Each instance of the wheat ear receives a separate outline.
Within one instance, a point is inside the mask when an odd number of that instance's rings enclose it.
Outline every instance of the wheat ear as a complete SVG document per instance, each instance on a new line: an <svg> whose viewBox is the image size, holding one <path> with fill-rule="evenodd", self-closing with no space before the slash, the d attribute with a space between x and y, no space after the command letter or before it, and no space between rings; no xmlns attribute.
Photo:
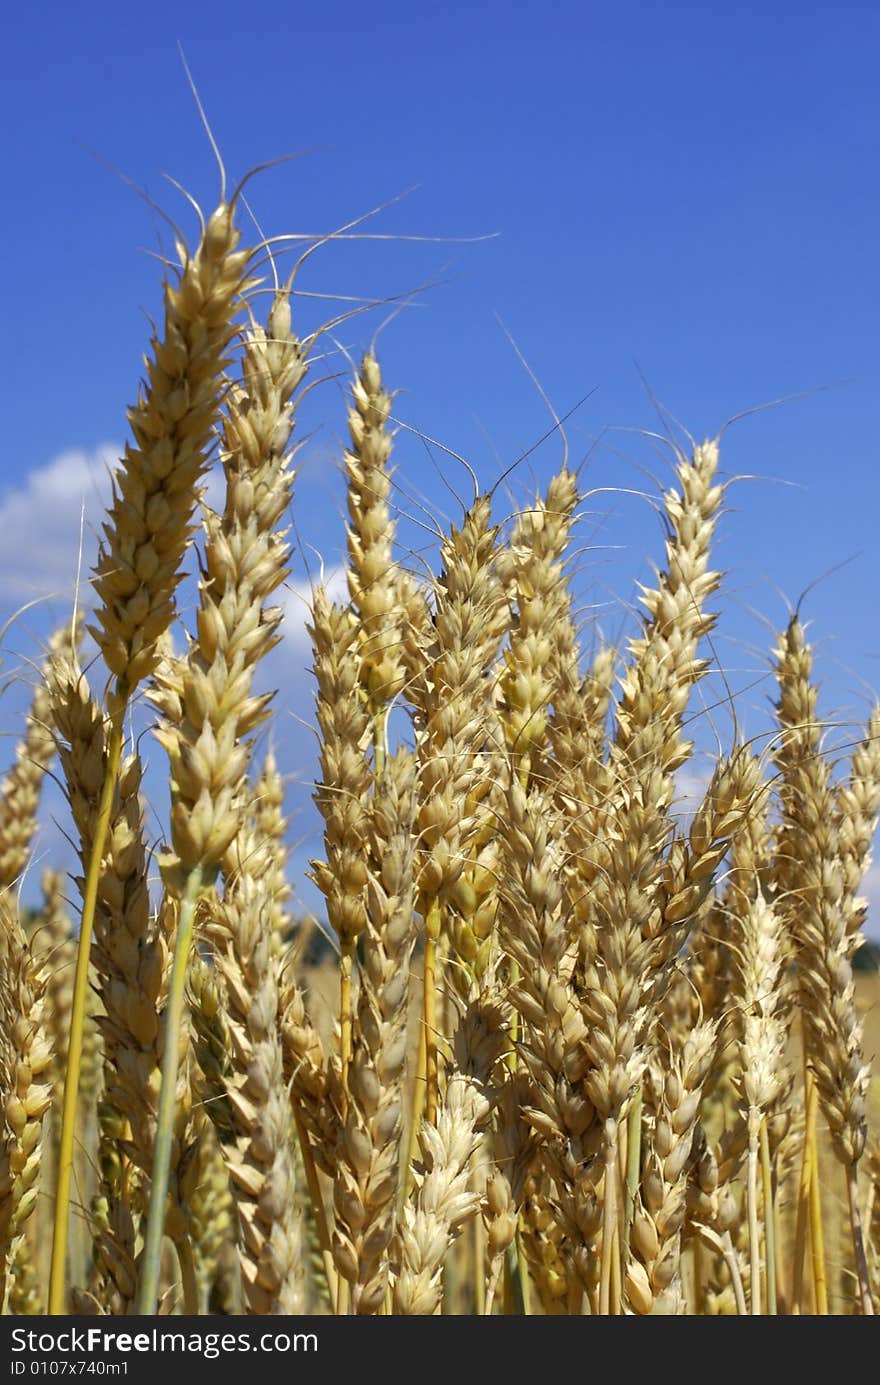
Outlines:
<svg viewBox="0 0 880 1385"><path fill-rule="evenodd" d="M800 622L795 616L780 639L777 654L780 693L779 720L782 733L774 755L783 777L781 847L790 853L783 878L788 894L787 920L796 943L806 1056L830 1132L833 1147L846 1173L863 1312L872 1313L857 1200L850 1194L866 1139L866 1098L871 1069L863 1063L862 1026L857 1016L850 958L849 914L840 839L841 820L836 810L829 768L821 752L819 726L815 717L816 691L811 681L812 658Z"/></svg>
<svg viewBox="0 0 880 1385"><path fill-rule="evenodd" d="M43 781L54 757L56 747L46 680L53 662L70 654L80 640L82 624L79 619L58 629L50 639L46 656L27 715L25 736L17 748L15 761L0 785L0 890L10 890L27 866L32 839L37 829L37 812Z"/></svg>
<svg viewBox="0 0 880 1385"><path fill-rule="evenodd" d="M743 922L740 957L742 976L737 998L740 1009L742 1097L749 1138L747 1187L751 1279L751 1308L753 1315L761 1312L761 1290L757 1174L760 1144L766 1137L767 1113L778 1099L784 1084L784 1053L787 1036L780 1000L782 970L785 956L781 925L774 908L759 891ZM768 1313L776 1313L772 1234L773 1228L773 1205L764 1200L767 1298Z"/></svg>
<svg viewBox="0 0 880 1385"><path fill-rule="evenodd" d="M591 1064L587 1087L605 1128L605 1161L610 1179L616 1178L616 1146L620 1121L637 1090L645 1063L654 1007L661 997L668 970L672 935L684 942L695 906L717 861L715 841L696 841L692 855L684 845L668 867L663 853L671 835L669 811L674 792L673 773L691 753L680 732L690 690L706 670L706 662L696 657L699 638L711 629L714 618L704 606L720 580L707 564L723 492L716 482L719 449L710 441L696 449L692 459L679 459L676 486L663 498L669 525L666 570L642 598L648 612L641 635L630 643L629 660L615 707L616 729L609 756L610 788L600 806L582 866L584 888L591 887L591 907L579 930L584 982L582 995ZM607 1192L600 1311L610 1303L609 1279L614 1263L609 1242L613 1229ZM706 858L707 873L689 881L687 860L695 867ZM708 824L716 825L711 807Z"/></svg>
<svg viewBox="0 0 880 1385"><path fill-rule="evenodd" d="M46 978L27 943L20 922L7 896L0 894L0 1098L2 1105L2 1134L0 1138L0 1305L3 1300L8 1257L12 1254L37 1201L43 1118L51 1103L51 1051L46 1030L45 998Z"/></svg>
<svg viewBox="0 0 880 1385"><path fill-rule="evenodd" d="M348 584L353 611L358 622L359 678L370 720L374 773L381 774L385 753L386 726L390 704L403 687L405 676L401 627L404 613L399 600L398 584L392 552L396 527L389 508L390 472L388 464L393 440L388 424L393 400L383 385L380 366L373 352L365 353L353 385L353 403L348 415L350 445L344 455L349 521L347 532L349 561ZM351 1054L353 1009L352 975L356 934L340 935L340 1010L342 1082L346 1091Z"/></svg>
<svg viewBox="0 0 880 1385"><path fill-rule="evenodd" d="M420 640L418 667L410 678L409 691L416 713L419 784L416 828L418 847L418 908L425 922L422 1010L422 1040L425 1052L425 1084L417 1083L414 1095L416 1108L423 1099L428 1118L435 1112L437 1097L437 958L444 922L450 919L461 957L472 964L490 926L495 909L485 899L489 871L466 868L469 856L476 855L478 822L472 797L485 772L485 751L492 738L492 686L486 676L494 661L507 624L503 590L497 573L498 529L491 523L491 498L481 495L441 542L441 570L432 587L433 618ZM414 1108L411 1130L415 1136L420 1111Z"/></svg>
<svg viewBox="0 0 880 1385"><path fill-rule="evenodd" d="M711 1066L716 1036L713 1020L694 1027L680 1044L671 1035L669 1045L649 1067L646 1086L649 1117L646 1155L641 1180L641 1204L636 1210L632 1230L632 1245L638 1259L627 1264L626 1284L631 1303L638 1313L650 1312L657 1299L669 1293L673 1312L682 1306L679 1281L681 1234L685 1220L687 1175L704 1082Z"/></svg>
<svg viewBox="0 0 880 1385"><path fill-rule="evenodd" d="M221 454L227 484L223 514L206 513L203 572L198 613L198 636L185 659L165 661L152 696L163 714L157 736L168 752L172 779L171 846L160 861L166 886L181 903L166 1020L169 1033L178 1033L197 902L204 888L212 883L238 829L237 801L245 778L252 743L247 739L266 717L271 695L252 695L255 665L278 643L282 610L267 604L287 574L286 530L278 528L290 502L293 483L289 445L295 417L296 393L306 372L303 345L292 329L288 290L276 290L265 329L253 322L244 339L241 383L228 389ZM139 1305L142 1312L155 1312L177 1058L176 1045L165 1045L154 1166Z"/></svg>
<svg viewBox="0 0 880 1385"><path fill-rule="evenodd" d="M478 1212L481 1198L469 1187L471 1161L490 1111L474 1080L456 1071L449 1078L435 1125L424 1121L418 1138L423 1161L416 1171L417 1190L413 1202L406 1202L397 1236L399 1264L393 1289L394 1312L406 1315L432 1315L441 1301L444 1263L451 1239L457 1235L463 1223Z"/></svg>
<svg viewBox="0 0 880 1385"><path fill-rule="evenodd" d="M838 788L835 796L839 822L839 852L844 875L844 905L850 952L854 953L862 941L861 929L866 909L866 901L857 894L871 862L871 848L880 812L880 705L871 712L863 738L853 752L848 780Z"/></svg>
<svg viewBox="0 0 880 1385"><path fill-rule="evenodd" d="M92 633L115 682L109 696L110 725L105 779L86 876L80 925L61 1136L49 1306L50 1313L63 1313L67 1234L77 1100L91 942L97 887L122 748L124 711L136 689L158 666L160 644L172 621L181 562L188 543L199 482L206 467L222 386L222 377L250 254L239 250L233 207L224 202L210 215L193 255L181 241L177 247L180 265L175 281L164 284L164 330L154 336L146 363L146 382L128 416L132 436L114 478L112 498L93 580L98 601Z"/></svg>
<svg viewBox="0 0 880 1385"><path fill-rule="evenodd" d="M337 1268L351 1286L351 1308L355 1314L376 1314L384 1304L389 1283L388 1251L394 1234L407 1046L406 1017L411 957L415 939L413 899L413 861L414 767L410 756L403 752L387 760L376 787L371 816L371 864L367 887L367 924L363 934L363 962L349 1084L349 1102L341 1135L334 1191L336 1226L333 1244Z"/></svg>
<svg viewBox="0 0 880 1385"><path fill-rule="evenodd" d="M239 1221L242 1280L249 1311L258 1314L285 1314L302 1311L302 1252L292 1156L289 1105L284 1085L281 1041L278 1029L278 987L264 878L271 865L271 853L264 842L242 828L235 843L236 870L228 876L224 899L211 906L205 932L213 946L226 1000L226 1022L230 1043L230 1063L222 1077L233 1130L221 1146L228 1168Z"/></svg>

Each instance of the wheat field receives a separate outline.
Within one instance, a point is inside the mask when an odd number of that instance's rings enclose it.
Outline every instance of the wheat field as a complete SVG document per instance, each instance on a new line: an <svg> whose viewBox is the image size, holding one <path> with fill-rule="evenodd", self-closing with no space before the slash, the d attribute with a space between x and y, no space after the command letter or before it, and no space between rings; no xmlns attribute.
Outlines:
<svg viewBox="0 0 880 1385"><path fill-rule="evenodd" d="M880 705L841 752L826 736L806 620L795 610L767 652L774 669L774 723L766 735L721 746L693 813L681 814L678 785L693 756L695 691L714 666L715 539L726 497L717 438L671 449L671 483L660 497L666 538L633 635L616 648L579 617L572 577L584 497L580 474L564 461L545 489L507 512L501 488L475 486L451 526L435 523L436 563L419 562L400 545L393 400L374 345L349 379L345 597L314 583L308 622L319 765L313 792L324 839L309 875L323 902L317 924L300 908L290 864L283 780L266 736L274 711L257 674L284 633L279 593L290 572L298 405L321 374L326 331L298 336L291 282L278 277L272 243L245 241L237 194L204 218L170 270L85 597L52 639L0 798L0 1288L4 1314L872 1315L880 1304L880 1107L870 1065L878 1044L879 977L859 970L868 907L861 893L880 807ZM74 883L46 868L38 911L19 904L46 775L64 782L81 866ZM157 847L140 743L128 730L134 705L147 715L167 766L171 810ZM199 576L194 613L185 631L177 595L185 572ZM211 509L203 488L215 460L223 471L223 500Z"/></svg>

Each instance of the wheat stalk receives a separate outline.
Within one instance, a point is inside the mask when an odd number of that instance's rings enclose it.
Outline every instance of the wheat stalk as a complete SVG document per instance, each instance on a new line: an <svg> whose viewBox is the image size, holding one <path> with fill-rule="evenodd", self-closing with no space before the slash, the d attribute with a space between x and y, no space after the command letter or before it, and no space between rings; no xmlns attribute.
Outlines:
<svg viewBox="0 0 880 1385"><path fill-rule="evenodd" d="M239 250L233 207L223 201L203 226L194 254L178 240L179 269L175 283L165 281L164 330L153 337L146 365L146 382L127 416L132 435L113 480L113 494L93 579L98 603L91 632L115 681L107 699L110 719L106 770L83 893L61 1133L49 1308L55 1314L63 1312L71 1173L92 930L98 881L122 748L124 710L137 687L155 670L160 658L160 645L173 619L175 591L181 577L180 565L189 540L198 484L207 464L225 362L251 253Z"/></svg>

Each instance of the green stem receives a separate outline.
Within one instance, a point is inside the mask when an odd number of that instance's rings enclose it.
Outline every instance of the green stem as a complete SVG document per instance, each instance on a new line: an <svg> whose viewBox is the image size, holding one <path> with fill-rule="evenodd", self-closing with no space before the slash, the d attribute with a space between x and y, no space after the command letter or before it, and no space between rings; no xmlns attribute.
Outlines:
<svg viewBox="0 0 880 1385"><path fill-rule="evenodd" d="M109 727L103 783L85 881L70 1021L61 1128L59 1140L53 1238L48 1307L49 1315L64 1315L65 1311L68 1229L77 1111L83 1042L89 987L90 952L103 854L108 835L123 742L123 722L126 703L121 693Z"/></svg>
<svg viewBox="0 0 880 1385"><path fill-rule="evenodd" d="M165 1226L179 1064L180 1038L183 1020L185 984L195 923L195 907L203 886L202 867L198 866L189 873L179 915L164 1028L164 1047L146 1236L143 1255L137 1309L139 1315L155 1315L157 1310L162 1243Z"/></svg>

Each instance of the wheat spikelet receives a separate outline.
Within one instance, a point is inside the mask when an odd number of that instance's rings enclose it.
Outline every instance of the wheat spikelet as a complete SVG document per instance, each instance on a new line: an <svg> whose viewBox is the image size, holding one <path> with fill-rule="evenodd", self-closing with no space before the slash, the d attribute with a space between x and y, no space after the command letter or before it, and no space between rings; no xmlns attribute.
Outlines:
<svg viewBox="0 0 880 1385"><path fill-rule="evenodd" d="M871 863L871 846L880 813L880 705L872 710L864 737L853 752L848 781L839 787L835 795L839 821L839 852L844 875L844 907L846 914L850 953L854 953L862 941L861 928L867 908L866 901L857 895L861 882Z"/></svg>
<svg viewBox="0 0 880 1385"><path fill-rule="evenodd" d="M223 1076L234 1133L222 1146L240 1221L242 1282L251 1313L285 1314L301 1310L302 1251L295 1198L295 1183L290 1138L289 1105L284 1087L281 1042L278 1030L278 985L272 954L272 936L263 879L272 868L271 847L242 827L235 845L236 871L228 876L224 898L213 907L205 930L215 951L215 965L222 980L231 1050L230 1068Z"/></svg>
<svg viewBox="0 0 880 1385"><path fill-rule="evenodd" d="M238 927L239 965L266 967L254 912L261 907L256 875L243 874L241 857L231 850L246 808L242 800L252 743L248 738L268 714L271 695L255 696L252 691L255 666L278 642L282 610L267 604L286 576L289 553L285 532L278 527L290 501L293 482L289 444L295 418L295 394L306 372L302 344L292 329L288 289L275 289L266 330L253 322L245 336L242 354L242 383L229 387L220 449L227 486L222 515L206 509L203 568L197 616L198 632L185 658L166 657L158 669L151 697L162 713L156 734L169 756L172 795L170 847L159 859L167 891L181 904L167 1017L176 1024L183 1007L183 991L198 898L215 879L225 858L224 873L236 872L236 892L224 921ZM170 1091L176 1080L173 1056L162 1076L157 1142L161 1147L147 1230L147 1268L141 1288L141 1310L151 1310L155 1297L160 1247L158 1206L166 1173ZM286 1280L289 1266L277 1271L266 1263L262 1289L249 1285L263 1302ZM275 1014L271 1037L261 1059L272 1068ZM184 1265L192 1293L196 1288L189 1258ZM278 997L273 992L262 997L267 1004ZM274 1211L266 1206L266 1219L271 1225Z"/></svg>
<svg viewBox="0 0 880 1385"><path fill-rule="evenodd" d="M760 1253L757 1202L759 1143L768 1110L772 1110L788 1084L784 1056L788 1036L781 993L781 979L785 956L781 924L772 905L765 900L759 889L743 921L740 957L741 979L737 999L740 1011L741 1051L740 1087L749 1140L747 1186L751 1272L752 1313L760 1313ZM768 1265L767 1294L771 1310L775 1312L775 1289L769 1265L773 1207L764 1203L765 1246Z"/></svg>
<svg viewBox="0 0 880 1385"><path fill-rule="evenodd" d="M638 1080L644 1059L639 1055L646 1024L642 976L656 956L655 940L661 936L669 907L687 921L696 896L687 877L687 847L682 849L677 880L671 866L664 867L663 850L671 833L667 816L673 793L672 774L690 754L679 730L690 690L706 668L696 657L697 640L711 628L714 618L702 609L719 578L708 566L708 554L722 494L714 479L719 455L715 443L705 443L677 467L679 487L666 494L665 505L671 532L667 542L667 570L642 599L649 613L641 636L631 642L629 660L615 706L616 730L610 756L612 791L601 809L587 866L595 887L591 916L581 930L587 1022L594 1031L596 1071L590 1094L605 1118L617 1120ZM696 850L694 862L715 851L711 834ZM665 871L667 881L662 904L657 893Z"/></svg>
<svg viewBox="0 0 880 1385"><path fill-rule="evenodd" d="M122 1148L126 1130L125 1119L112 1103L104 1099L97 1106L98 1136L98 1154L101 1170L101 1188L92 1201L91 1210L94 1257L87 1292L100 1304L103 1311L114 1316L125 1315L130 1311L137 1287L136 1243L137 1229L130 1198L126 1195Z"/></svg>
<svg viewBox="0 0 880 1385"><path fill-rule="evenodd" d="M785 958L781 926L773 906L759 892L751 905L744 921L740 961L742 976L737 1002L741 1011L742 1094L746 1112L762 1114L773 1105L785 1083L784 1056L787 1034L780 1003L781 976Z"/></svg>
<svg viewBox="0 0 880 1385"><path fill-rule="evenodd" d="M609 1129L615 1127L638 1083L645 1061L644 1047L652 1012L644 1001L665 973L674 940L683 941L697 902L704 896L724 838L719 834L733 805L730 773L714 781L691 846L682 844L667 864L663 854L670 835L668 812L673 796L672 772L686 760L690 749L681 736L681 723L690 690L706 668L696 656L697 640L711 628L714 619L702 607L719 582L708 566L708 553L722 494L714 479L719 455L715 443L705 443L677 467L679 487L666 494L665 507L671 530L667 543L667 570L642 598L649 612L642 635L630 643L630 658L615 707L616 731L610 753L611 791L599 812L585 867L593 886L592 908L580 931L584 1018L590 1031L589 1050L593 1066L586 1088Z"/></svg>
<svg viewBox="0 0 880 1385"><path fill-rule="evenodd" d="M484 1092L493 1099L494 1113L491 1145L492 1157L487 1178L482 1212L485 1234L486 1281L489 1288L499 1283L507 1254L513 1248L515 1255L522 1244L522 1237L517 1238L527 1185L536 1159L536 1141L532 1130L522 1112L529 1098L530 1081L524 1072L512 1072L496 1059ZM495 1008L502 1024L507 1018L507 1009L496 1002ZM484 1312L488 1315L491 1310L491 1298L487 1289ZM518 1267L523 1278L528 1274L523 1264ZM499 1023L498 1030L506 1036Z"/></svg>
<svg viewBox="0 0 880 1385"><path fill-rule="evenodd" d="M51 1036L51 1073L53 1092L53 1105L58 1105L66 1062L66 1050L75 958L75 943L72 936L71 923L64 894L64 876L58 871L45 869L41 881L43 904L33 939L34 952L47 976L46 995L47 1028Z"/></svg>
<svg viewBox="0 0 880 1385"><path fill-rule="evenodd" d="M323 1172L332 1177L335 1169L334 1155L339 1133L339 1113L340 1109L339 1072L326 1058L320 1036L308 1017L303 993L296 981L292 968L288 965L281 977L279 1007L285 1081L290 1087L292 1104L310 1135L314 1158Z"/></svg>
<svg viewBox="0 0 880 1385"><path fill-rule="evenodd" d="M361 934L366 922L364 894L369 823L367 802L372 776L364 754L370 736L369 714L357 691L360 683L357 626L346 611L331 604L323 587L314 593L310 631L314 646L314 672L317 683L317 718L321 741L321 779L315 790L315 801L323 818L326 861L312 861L312 878L325 896L328 920L344 946Z"/></svg>
<svg viewBox="0 0 880 1385"><path fill-rule="evenodd" d="M654 933L654 964L659 970L661 983L711 890L716 870L747 818L759 786L759 769L753 756L739 752L729 760L719 760L685 838L678 838L672 845L664 867L658 898L659 911L648 923L648 934Z"/></svg>
<svg viewBox="0 0 880 1385"><path fill-rule="evenodd" d="M798 973L809 1058L837 1155L846 1164L857 1164L864 1148L866 1128L865 1102L870 1071L862 1059L862 1027L856 1013L849 950L844 873L841 863L840 828L827 764L821 754L819 726L815 719L816 692L810 681L812 659L799 619L793 618L779 642L776 665L780 691L778 714L782 734L774 755L783 778L782 801L783 817L777 851L783 893L777 890L798 948Z"/></svg>
<svg viewBox="0 0 880 1385"><path fill-rule="evenodd" d="M393 1238L404 1099L403 1080L406 1058L406 1015L411 955L415 940L413 901L413 844L412 839L414 768L410 757L403 753L389 760L377 785L372 807L371 866L367 886L367 924L363 937L363 959L349 1087L350 1099L340 1139L334 1190L336 1225L333 1246L337 1268L352 1286L351 1307L356 1314L376 1314L384 1303L388 1285L388 1249Z"/></svg>
<svg viewBox="0 0 880 1385"><path fill-rule="evenodd" d="M585 1023L573 981L577 959L566 912L561 865L565 846L559 834L555 834L550 795L536 784L527 792L512 773L504 822L502 869L504 882L499 911L500 944L516 965L516 975L509 991L509 1001L520 1018L522 1051L530 1088L522 1113L540 1141L540 1157L552 1182L554 1207L566 1233L573 1264L586 1289L594 1287L594 1246L598 1234L595 1155L600 1136L595 1123L595 1108L584 1083L588 1064Z"/></svg>
<svg viewBox="0 0 880 1385"><path fill-rule="evenodd" d="M264 883L270 902L270 914L274 949L282 958L291 941L292 921L286 905L292 893L287 874L288 851L285 839L288 822L283 812L284 786L274 753L270 748L266 755L255 785L254 798L254 830L257 836L266 841L271 856L271 869L267 869Z"/></svg>
<svg viewBox="0 0 880 1385"><path fill-rule="evenodd" d="M352 388L353 400L348 416L351 445L344 455L349 521L347 532L349 560L348 587L359 626L360 676L372 716L381 715L403 686L405 678L401 628L403 612L400 605L396 572L392 551L395 528L389 511L390 475L388 465L393 439L388 427L392 399L384 387L379 363L371 351L364 355Z"/></svg>
<svg viewBox="0 0 880 1385"><path fill-rule="evenodd" d="M417 1190L413 1201L405 1204L396 1242L399 1264L393 1289L394 1311L406 1315L432 1315L441 1301L444 1261L451 1241L468 1219L478 1213L480 1196L469 1187L471 1160L479 1144L480 1132L488 1117L489 1107L472 1080L454 1071L449 1077L436 1124L423 1123L418 1136L423 1164L416 1170Z"/></svg>
<svg viewBox="0 0 880 1385"><path fill-rule="evenodd" d="M251 694L254 667L277 643L282 611L266 604L287 574L287 533L276 528L290 501L293 482L288 446L294 419L293 396L306 371L301 344L291 329L288 295L279 291L272 304L267 331L254 324L246 335L243 356L243 385L229 388L221 453L227 481L224 513L206 512L203 570L198 611L198 637L185 659L167 659L161 664L151 697L163 713L157 736L169 755L172 782L171 849L160 858L164 877L177 894L197 867L208 882L213 878L237 831L236 798L244 781L250 752L248 737L267 716L269 697Z"/></svg>
<svg viewBox="0 0 880 1385"><path fill-rule="evenodd" d="M140 794L142 768L137 754L125 759L119 774L101 866L96 910L93 961L104 1014L98 1019L104 1041L105 1099L129 1121L128 1155L148 1179L151 1167L162 1048L160 1022L168 964L168 940L158 919L151 915L147 883L147 857L143 834ZM61 739L60 754L72 814L80 835L82 861L85 867L91 855L99 798L106 772L108 723L92 697L84 674L74 660L55 660L50 676L52 712Z"/></svg>
<svg viewBox="0 0 880 1385"><path fill-rule="evenodd" d="M81 623L76 621L57 630L50 640L46 660L27 715L25 737L16 750L16 760L0 784L0 889L10 889L27 866L31 844L37 828L36 816L43 780L55 755L55 743L46 677L53 661L71 652L80 637Z"/></svg>
<svg viewBox="0 0 880 1385"><path fill-rule="evenodd" d="M503 652L503 668L499 681L500 701L499 714L506 741L525 784L538 756L545 754L550 705L556 693L560 659L560 629L566 632L571 625L570 599L562 561L570 538L578 497L576 477L564 467L550 482L545 499L539 499L518 517L504 559L503 569L513 605L509 644Z"/></svg>
<svg viewBox="0 0 880 1385"><path fill-rule="evenodd" d="M740 964L743 931L752 905L759 892L769 889L770 842L768 824L769 786L762 782L760 765L748 750L742 750L744 783L753 785L748 811L731 835L729 867L722 887L708 909L703 912L693 930L689 946L689 974L704 1014L715 1016L718 1022L718 1042L711 1075L706 1086L723 1100L739 1065L739 1008L730 1000L737 992L743 974ZM781 1089L775 1105L780 1116L780 1136L787 1117L781 1109L785 1094ZM778 998L780 1005L788 991L782 974L778 979Z"/></svg>
<svg viewBox="0 0 880 1385"><path fill-rule="evenodd" d="M192 255L181 241L176 245L181 267L174 282L165 283L163 332L154 336L146 363L146 379L137 403L127 412L133 440L128 443L114 481L113 495L93 580L99 603L92 632L117 685L117 698L123 702L158 667L160 641L173 620L175 591L180 578L180 564L189 541L198 486L208 458L235 316L247 284L244 275L251 254L237 249L240 237L234 223L234 209L223 202L212 214Z"/></svg>
<svg viewBox="0 0 880 1385"><path fill-rule="evenodd" d="M211 1123L202 1111L195 1114L194 1120L198 1152L193 1191L188 1200L189 1224L200 1297L200 1312L205 1313L219 1270L222 1247L231 1237L234 1226L235 1209L226 1167Z"/></svg>
<svg viewBox="0 0 880 1385"><path fill-rule="evenodd" d="M161 1022L167 998L174 911L168 904L152 916L148 899L146 849L143 839L140 789L142 770L137 754L124 760L116 783L98 880L93 958L102 1012L97 1021L103 1038L104 1085L103 1120L111 1122L106 1148L121 1148L140 1175L140 1186L122 1177L121 1169L108 1181L106 1162L102 1203L97 1212L102 1229L98 1241L101 1263L117 1310L126 1312L135 1289L136 1216L151 1176L164 1041ZM60 754L72 814L79 832L83 865L91 859L100 796L108 766L107 745L110 724L92 697L85 678L74 659L54 662L49 679L53 717L61 739ZM190 1142L187 1130L188 1084L183 1078L178 1097L168 1232L178 1242L186 1227L177 1180Z"/></svg>
<svg viewBox="0 0 880 1385"><path fill-rule="evenodd" d="M19 920L5 895L0 895L0 1101L2 1105L2 1125L0 1129L0 1304L2 1300L8 1260L37 1200L43 1118L51 1103L51 1054L45 1020L45 977L28 946Z"/></svg>
<svg viewBox="0 0 880 1385"><path fill-rule="evenodd" d="M549 1187L549 1178L538 1168L531 1173L524 1186L520 1220L522 1245L526 1255L530 1274L545 1315L562 1315L567 1313L570 1293L569 1268L571 1257L564 1245L564 1235Z"/></svg>
<svg viewBox="0 0 880 1385"><path fill-rule="evenodd" d="M581 676L572 621L558 619L554 627L554 660L555 664L553 708L549 726L549 737L553 755L552 776L556 802L564 820L569 855L567 869L572 909L580 916L584 908L581 902L580 866L590 844L589 833L597 809L609 789L607 767L603 760L606 720L611 698L617 654L613 648L601 647L595 655L586 677Z"/></svg>
<svg viewBox="0 0 880 1385"><path fill-rule="evenodd" d="M507 623L503 590L496 569L498 554L498 527L491 524L490 497L479 496L458 527L453 526L441 543L441 570L433 585L434 616L419 650L420 666L408 689L416 714L419 779L418 821L420 910L426 915L434 901L446 902L462 874L464 853L474 826L461 811L482 772L479 757L487 738L486 720L493 696L486 675L494 660ZM459 901L461 914L468 916L472 901L464 897Z"/></svg>
<svg viewBox="0 0 880 1385"><path fill-rule="evenodd" d="M773 754L782 776L780 795L782 815L777 844L778 884L784 892L785 918L796 945L805 1052L831 1136L832 1147L845 1168L854 1250L863 1312L870 1315L872 1307L858 1203L857 1168L866 1140L866 1097L871 1074L862 1053L862 1024L857 1015L851 963L850 913L841 839L841 821L815 715L817 696L811 680L812 656L797 615L780 638L776 652L779 689L777 712L781 734Z"/></svg>
<svg viewBox="0 0 880 1385"><path fill-rule="evenodd" d="M38 1270L33 1257L33 1247L26 1236L20 1236L17 1241L13 1250L9 1273L8 1314L15 1316L35 1316L43 1313L43 1307Z"/></svg>
<svg viewBox="0 0 880 1385"><path fill-rule="evenodd" d="M674 1312L682 1304L679 1285L681 1234L685 1222L688 1169L704 1082L711 1066L716 1037L714 1021L693 1027L680 1046L676 1043L649 1067L646 1091L649 1114L646 1157L641 1180L641 1202L635 1213L632 1231L632 1246L644 1271L641 1275L634 1265L628 1266L627 1282L632 1306L640 1313L650 1312L657 1300L666 1296L668 1305Z"/></svg>
<svg viewBox="0 0 880 1385"><path fill-rule="evenodd" d="M427 1074L426 1106L432 1115L437 1095L436 995L440 987L436 973L438 945L443 938L466 966L449 969L454 982L467 991L469 973L489 963L496 904L493 865L493 821L485 799L492 782L490 766L492 747L501 741L494 712L494 691L487 675L493 664L508 620L498 571L498 527L492 525L490 497L478 496L458 527L453 526L441 542L441 570L432 587L434 614L421 639L420 663L410 677L409 692L415 711L419 781L416 829L418 845L418 909L425 921L426 944L424 974L423 1016Z"/></svg>
<svg viewBox="0 0 880 1385"><path fill-rule="evenodd" d="M232 1049L227 1019L225 999L214 967L208 965L196 951L190 960L187 979L190 1017L194 1033L194 1052L199 1071L199 1100L222 1142L234 1136L235 1124L225 1085L231 1071ZM216 901L206 908L202 926L217 912Z"/></svg>

